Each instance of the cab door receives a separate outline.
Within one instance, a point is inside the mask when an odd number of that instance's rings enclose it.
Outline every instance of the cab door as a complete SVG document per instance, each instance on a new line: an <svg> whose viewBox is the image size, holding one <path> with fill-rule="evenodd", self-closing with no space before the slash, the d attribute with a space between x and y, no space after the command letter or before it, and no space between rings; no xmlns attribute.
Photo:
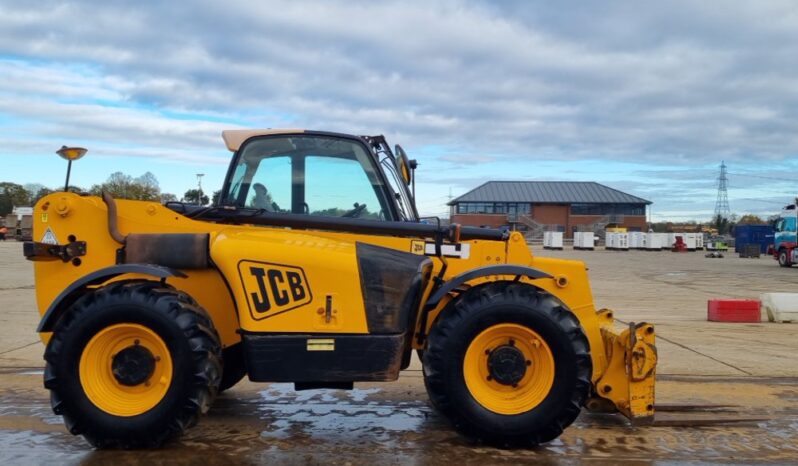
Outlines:
<svg viewBox="0 0 798 466"><path fill-rule="evenodd" d="M410 327L432 268L429 258L392 248L368 244L368 238L352 234L272 227L234 226L220 233L212 245L211 256L227 278L236 299L250 378L262 381L327 381L390 380L397 377L401 359L410 349ZM244 211L274 215L301 215L369 221L397 220L396 205L371 152L359 141L333 137L298 135L255 139L242 146L226 198Z"/></svg>

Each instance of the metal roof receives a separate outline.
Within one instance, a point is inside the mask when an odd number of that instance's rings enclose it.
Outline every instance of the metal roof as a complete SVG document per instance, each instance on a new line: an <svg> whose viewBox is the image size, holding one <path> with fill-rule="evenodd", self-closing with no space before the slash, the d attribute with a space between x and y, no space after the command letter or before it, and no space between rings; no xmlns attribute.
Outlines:
<svg viewBox="0 0 798 466"><path fill-rule="evenodd" d="M548 181L489 181L452 200L447 204L452 205L462 202L522 202L550 204L555 203L597 203L652 204L648 200L622 192L604 185L594 182Z"/></svg>

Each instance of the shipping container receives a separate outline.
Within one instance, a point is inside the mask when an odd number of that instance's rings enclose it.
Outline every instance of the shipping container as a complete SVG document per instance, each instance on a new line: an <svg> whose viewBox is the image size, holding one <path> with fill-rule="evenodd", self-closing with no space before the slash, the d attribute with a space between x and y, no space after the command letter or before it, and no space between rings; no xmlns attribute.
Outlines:
<svg viewBox="0 0 798 466"><path fill-rule="evenodd" d="M759 246L761 253L767 253L769 245L774 243L775 229L770 225L738 225L734 227L735 245L735 252L741 252L747 244L755 244Z"/></svg>

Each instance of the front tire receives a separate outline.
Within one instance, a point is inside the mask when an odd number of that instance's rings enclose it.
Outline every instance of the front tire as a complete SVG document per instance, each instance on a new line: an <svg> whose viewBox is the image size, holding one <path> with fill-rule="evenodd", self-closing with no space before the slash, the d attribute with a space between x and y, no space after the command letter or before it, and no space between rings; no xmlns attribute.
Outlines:
<svg viewBox="0 0 798 466"><path fill-rule="evenodd" d="M219 339L206 312L184 293L156 282L132 281L114 283L81 297L58 323L46 350L45 387L50 390L52 411L63 416L68 429L73 435L82 435L94 446L100 448L130 448L155 447L178 436L208 410L219 387L221 371L221 353Z"/></svg>
<svg viewBox="0 0 798 466"><path fill-rule="evenodd" d="M471 289L448 306L430 333L423 361L426 387L433 406L451 422L458 431L475 440L501 447L532 446L555 439L578 416L591 388L592 363L588 341L575 315L549 293L524 284L496 282Z"/></svg>
<svg viewBox="0 0 798 466"><path fill-rule="evenodd" d="M790 267L793 265L792 264L789 259L788 255L788 251L785 249L780 249L779 251L778 258L778 262L781 267Z"/></svg>

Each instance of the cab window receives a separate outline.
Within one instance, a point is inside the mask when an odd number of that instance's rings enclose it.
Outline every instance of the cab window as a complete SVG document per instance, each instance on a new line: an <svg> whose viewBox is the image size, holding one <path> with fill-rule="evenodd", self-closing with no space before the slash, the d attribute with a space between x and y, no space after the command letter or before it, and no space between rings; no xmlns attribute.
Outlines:
<svg viewBox="0 0 798 466"><path fill-rule="evenodd" d="M394 220L395 204L392 204L372 158L363 145L356 141L341 138L321 136L273 136L249 141L241 150L229 184L228 193L225 197L226 204L261 210L266 212L304 214L318 216L343 217L379 220Z"/></svg>
<svg viewBox="0 0 798 466"><path fill-rule="evenodd" d="M284 156L264 157L260 162L257 170L253 175L246 199L245 206L265 210L271 212L283 212L291 207L291 158Z"/></svg>
<svg viewBox="0 0 798 466"><path fill-rule="evenodd" d="M377 196L372 182L357 160L345 159L332 157L308 156L305 161L305 200L311 215L337 216L347 216L347 213L352 212L349 216L361 218L384 219L385 213Z"/></svg>

